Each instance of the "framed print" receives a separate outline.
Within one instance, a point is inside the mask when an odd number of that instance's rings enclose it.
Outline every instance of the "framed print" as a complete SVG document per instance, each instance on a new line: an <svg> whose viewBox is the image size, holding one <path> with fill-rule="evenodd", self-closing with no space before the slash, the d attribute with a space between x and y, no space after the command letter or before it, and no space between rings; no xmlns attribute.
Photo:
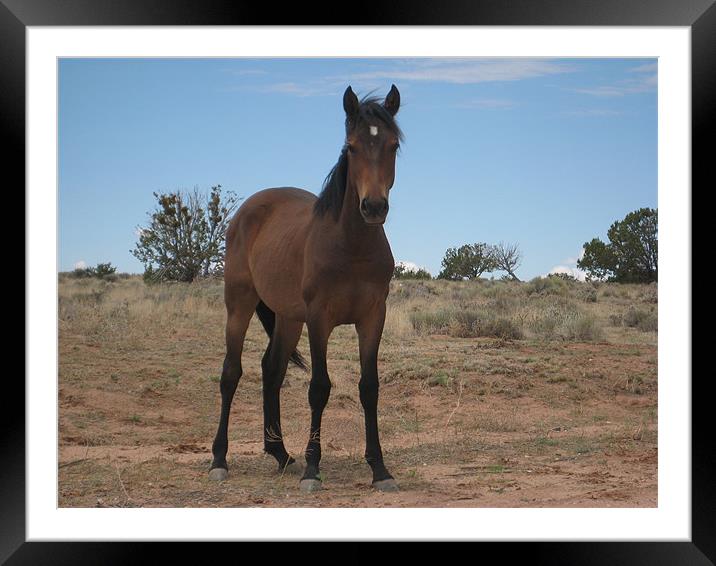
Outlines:
<svg viewBox="0 0 716 566"><path fill-rule="evenodd" d="M251 4L94 4L2 1L2 101L9 167L26 190L26 403L4 426L3 558L13 563L129 556L147 541L498 541L508 554L526 551L539 563L684 563L707 564L714 560L713 442L706 417L704 381L692 377L691 288L691 186L705 183L713 88L715 9L710 1L603 3L524 2L432 9L428 3L398 3L336 23L305 11L277 15ZM637 229L648 258L632 261L635 235ZM208 245L201 262L180 257ZM656 253L657 210L660 206L662 243Z"/></svg>

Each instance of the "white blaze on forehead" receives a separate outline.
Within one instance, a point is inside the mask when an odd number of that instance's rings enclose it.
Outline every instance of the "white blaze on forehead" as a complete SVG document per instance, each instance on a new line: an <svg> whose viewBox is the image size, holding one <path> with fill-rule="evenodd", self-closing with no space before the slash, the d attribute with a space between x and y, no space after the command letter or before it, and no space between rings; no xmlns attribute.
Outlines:
<svg viewBox="0 0 716 566"><path fill-rule="evenodd" d="M371 126L369 127L370 135L373 136L377 136L378 134L378 127L376 126Z"/></svg>

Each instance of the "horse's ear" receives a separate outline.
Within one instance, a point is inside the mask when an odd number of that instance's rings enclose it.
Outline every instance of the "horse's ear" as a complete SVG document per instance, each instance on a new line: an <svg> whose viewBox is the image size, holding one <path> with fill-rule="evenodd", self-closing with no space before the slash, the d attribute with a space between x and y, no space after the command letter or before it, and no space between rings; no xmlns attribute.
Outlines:
<svg viewBox="0 0 716 566"><path fill-rule="evenodd" d="M383 105L386 110L393 116L398 112L400 105L400 94L398 90L394 84L393 84L387 96L386 97Z"/></svg>
<svg viewBox="0 0 716 566"><path fill-rule="evenodd" d="M346 114L349 119L353 119L358 112L360 104L356 95L352 90L351 86L348 86L344 94L343 99L343 104L344 110Z"/></svg>

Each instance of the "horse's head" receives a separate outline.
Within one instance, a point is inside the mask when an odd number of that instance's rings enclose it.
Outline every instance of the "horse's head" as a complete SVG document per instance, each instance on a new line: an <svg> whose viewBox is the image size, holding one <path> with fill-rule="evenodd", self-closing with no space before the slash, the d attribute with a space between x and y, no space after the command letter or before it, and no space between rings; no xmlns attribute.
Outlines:
<svg viewBox="0 0 716 566"><path fill-rule="evenodd" d="M384 224L389 209L388 198L395 176L395 159L402 135L394 119L400 105L400 94L393 84L383 103L371 98L360 101L349 85L344 94L343 104L346 115L346 146L348 163L347 174L347 184L355 188L358 198L360 213L367 224Z"/></svg>

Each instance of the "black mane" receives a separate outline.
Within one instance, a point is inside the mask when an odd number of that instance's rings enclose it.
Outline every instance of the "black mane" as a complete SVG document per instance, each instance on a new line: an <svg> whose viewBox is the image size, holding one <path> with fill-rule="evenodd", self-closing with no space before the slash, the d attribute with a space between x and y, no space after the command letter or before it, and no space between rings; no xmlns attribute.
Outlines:
<svg viewBox="0 0 716 566"><path fill-rule="evenodd" d="M318 215L324 215L327 211L331 211L336 219L339 216L345 194L347 177L347 146L344 144L337 162L325 179L320 193L314 205L314 213ZM379 97L367 97L361 100L360 106L355 122L346 117L346 136L365 121L373 122L380 121L402 141L403 135L394 118L379 101Z"/></svg>

